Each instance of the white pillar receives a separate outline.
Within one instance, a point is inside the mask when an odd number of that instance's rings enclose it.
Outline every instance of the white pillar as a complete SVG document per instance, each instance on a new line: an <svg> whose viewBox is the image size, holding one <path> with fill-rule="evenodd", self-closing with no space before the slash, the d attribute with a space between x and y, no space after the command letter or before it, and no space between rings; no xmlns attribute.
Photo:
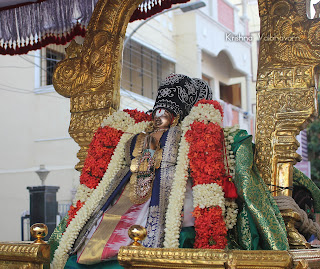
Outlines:
<svg viewBox="0 0 320 269"><path fill-rule="evenodd" d="M248 20L247 10L247 6L248 2L247 0L242 0L242 15L241 19L244 20Z"/></svg>

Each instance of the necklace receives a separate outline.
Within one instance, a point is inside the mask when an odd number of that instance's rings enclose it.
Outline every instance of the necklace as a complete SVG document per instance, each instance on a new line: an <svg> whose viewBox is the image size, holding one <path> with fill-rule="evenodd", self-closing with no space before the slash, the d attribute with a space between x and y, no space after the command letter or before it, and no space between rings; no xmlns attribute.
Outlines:
<svg viewBox="0 0 320 269"><path fill-rule="evenodd" d="M162 128L155 130L151 133L156 133L162 131L164 132L168 130L170 128Z"/></svg>

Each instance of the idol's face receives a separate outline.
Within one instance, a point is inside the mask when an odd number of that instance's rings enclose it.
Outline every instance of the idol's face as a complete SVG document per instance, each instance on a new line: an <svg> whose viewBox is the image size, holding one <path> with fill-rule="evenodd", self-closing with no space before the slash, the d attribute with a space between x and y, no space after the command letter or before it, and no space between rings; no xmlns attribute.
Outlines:
<svg viewBox="0 0 320 269"><path fill-rule="evenodd" d="M155 129L165 129L169 128L172 120L172 114L168 111L164 109L157 109L154 115L153 121Z"/></svg>

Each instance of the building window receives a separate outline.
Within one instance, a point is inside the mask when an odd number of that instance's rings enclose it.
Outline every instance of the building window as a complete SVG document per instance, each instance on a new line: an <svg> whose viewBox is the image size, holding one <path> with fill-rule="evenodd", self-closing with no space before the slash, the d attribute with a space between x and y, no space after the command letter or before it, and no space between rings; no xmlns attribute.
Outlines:
<svg viewBox="0 0 320 269"><path fill-rule="evenodd" d="M52 85L52 81L54 69L57 63L65 58L65 48L68 46L56 45L50 45L41 50L41 86Z"/></svg>
<svg viewBox="0 0 320 269"><path fill-rule="evenodd" d="M57 63L58 62L64 59L65 55L62 53L52 50L48 48L47 50L46 48L46 83L47 85L51 85L52 84L53 72L55 67Z"/></svg>
<svg viewBox="0 0 320 269"><path fill-rule="evenodd" d="M52 85L52 81L54 69L57 63L65 58L66 54L65 49L69 46L70 42L65 45L61 45L51 44L46 47L41 49L38 56L36 56L40 58L39 63L38 61L36 65L40 71L36 71L40 73L39 77L39 81L35 84L39 85L37 87L47 86L48 85ZM83 44L84 40L84 38L80 36L76 36L75 39L76 43L81 44Z"/></svg>
<svg viewBox="0 0 320 269"><path fill-rule="evenodd" d="M130 40L125 49L123 55L123 62L121 84L122 88L152 99L155 99L157 94L157 90L161 80L170 74L175 72L175 64L162 57L159 53L136 42L132 40Z"/></svg>
<svg viewBox="0 0 320 269"><path fill-rule="evenodd" d="M175 64L161 56L159 53L132 40L131 39L123 53L123 61L121 83L122 88L152 99L155 99L157 94L157 90L161 80L170 74L175 72ZM65 58L65 49L69 44L65 45L49 45L45 48L41 49L41 62L40 75L41 73L40 82L41 86L52 85L52 81L54 69L57 63ZM80 39L75 41L80 44L84 41Z"/></svg>
<svg viewBox="0 0 320 269"><path fill-rule="evenodd" d="M241 108L241 84L226 85L222 83L220 83L220 99L221 99L226 102L238 107Z"/></svg>

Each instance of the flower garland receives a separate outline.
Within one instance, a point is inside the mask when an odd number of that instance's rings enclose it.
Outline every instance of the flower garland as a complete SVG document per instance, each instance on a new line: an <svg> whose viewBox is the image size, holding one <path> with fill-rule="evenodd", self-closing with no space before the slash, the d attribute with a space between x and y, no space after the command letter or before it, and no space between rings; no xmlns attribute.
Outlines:
<svg viewBox="0 0 320 269"><path fill-rule="evenodd" d="M80 178L80 184L83 184L92 189L96 188L104 174L107 168L113 154L114 150L118 143L123 133L123 131L107 126L98 128L90 144L87 157L84 164Z"/></svg>
<svg viewBox="0 0 320 269"><path fill-rule="evenodd" d="M225 166L228 166L229 171L229 175L233 177L235 176L235 166L234 168L235 162L235 157L233 151L231 151L231 145L234 141L233 137L230 134L234 132L240 128L239 125L235 125L231 127L225 127L223 130L225 138L225 154L227 158L225 158Z"/></svg>
<svg viewBox="0 0 320 269"><path fill-rule="evenodd" d="M128 126L131 126L138 122L151 120L151 116L139 111L136 109L134 110L128 110L115 112L103 120L102 124L95 133L89 147L88 154L84 164L80 178L80 184L77 189L76 195L73 204L68 212L67 227L79 209L81 208L93 191L96 188L108 167L115 149L123 133L127 130Z"/></svg>
<svg viewBox="0 0 320 269"><path fill-rule="evenodd" d="M132 118L136 115L134 113L130 113L130 114L124 111L119 111L112 114L103 120L101 126L103 127L107 126L120 130L124 132L127 128L135 123L135 118Z"/></svg>
<svg viewBox="0 0 320 269"><path fill-rule="evenodd" d="M52 268L63 268L68 258L68 253L72 247L79 233L86 222L90 217L93 211L97 206L109 187L112 180L118 172L125 164L124 158L125 150L125 145L128 140L135 134L139 133L145 130L149 123L144 121L129 127L126 132L122 136L116 148L106 171L96 189L92 193L83 206L79 209L77 213L72 220L66 230L61 239L58 247L55 252L53 261L52 262Z"/></svg>
<svg viewBox="0 0 320 269"><path fill-rule="evenodd" d="M186 188L186 183L189 175L188 170L190 167L190 175L193 180L194 211L196 236L194 248L208 248L221 249L225 248L227 241L226 237L227 229L231 229L235 223L237 211L235 202L227 202L228 194L231 194L231 198L235 198L233 192L229 192L226 188L234 188L233 183L229 179L227 171L230 171L228 164L232 154L228 152L224 152L224 141L225 137L221 127L222 123L223 112L220 104L216 101L201 100L194 106L189 114L182 123L182 128L183 132L180 144L176 170L170 196L166 219L165 237L164 246L170 248L177 248L179 244L179 240L181 216ZM228 161L224 160L229 157Z"/></svg>
<svg viewBox="0 0 320 269"><path fill-rule="evenodd" d="M78 186L74 201L68 212L67 229L63 236L64 240L58 245L69 243L64 247L58 248L55 254L55 258L53 264L53 268L62 268L63 266L59 267L58 257L65 257L69 245L69 250L83 225L79 223L86 222L88 214L94 209L93 204L97 204L91 200L93 199L97 200L101 193L101 188L109 185L109 181L114 177L114 173L117 161L119 163L118 170L122 167L123 159L123 155L118 153L124 146L126 142L131 136L144 130L150 122L142 121L151 119L151 117L142 112L135 110L131 111L127 109L127 112L120 111L116 112L104 119L101 127L97 130L89 147L88 153L80 179L80 185ZM126 131L128 131L124 137L123 134ZM108 179L107 178L106 174L110 175ZM72 220L77 219L75 223ZM70 240L73 240L70 246ZM99 193L96 189L100 189Z"/></svg>
<svg viewBox="0 0 320 269"><path fill-rule="evenodd" d="M122 110L127 113L134 119L135 119L135 123L138 123L144 121L152 121L152 115L150 114L142 113L140 112L136 109L132 110L126 109Z"/></svg>
<svg viewBox="0 0 320 269"><path fill-rule="evenodd" d="M189 145L184 137L185 131L183 131L181 140L179 146L176 169L172 185L167 212L166 213L166 222L165 233L164 248L178 248L179 244L180 229L181 223L181 212L183 207L184 201L184 194L186 190L187 181L189 176L188 173L189 162L188 155L189 149ZM182 128L184 126L182 121Z"/></svg>

